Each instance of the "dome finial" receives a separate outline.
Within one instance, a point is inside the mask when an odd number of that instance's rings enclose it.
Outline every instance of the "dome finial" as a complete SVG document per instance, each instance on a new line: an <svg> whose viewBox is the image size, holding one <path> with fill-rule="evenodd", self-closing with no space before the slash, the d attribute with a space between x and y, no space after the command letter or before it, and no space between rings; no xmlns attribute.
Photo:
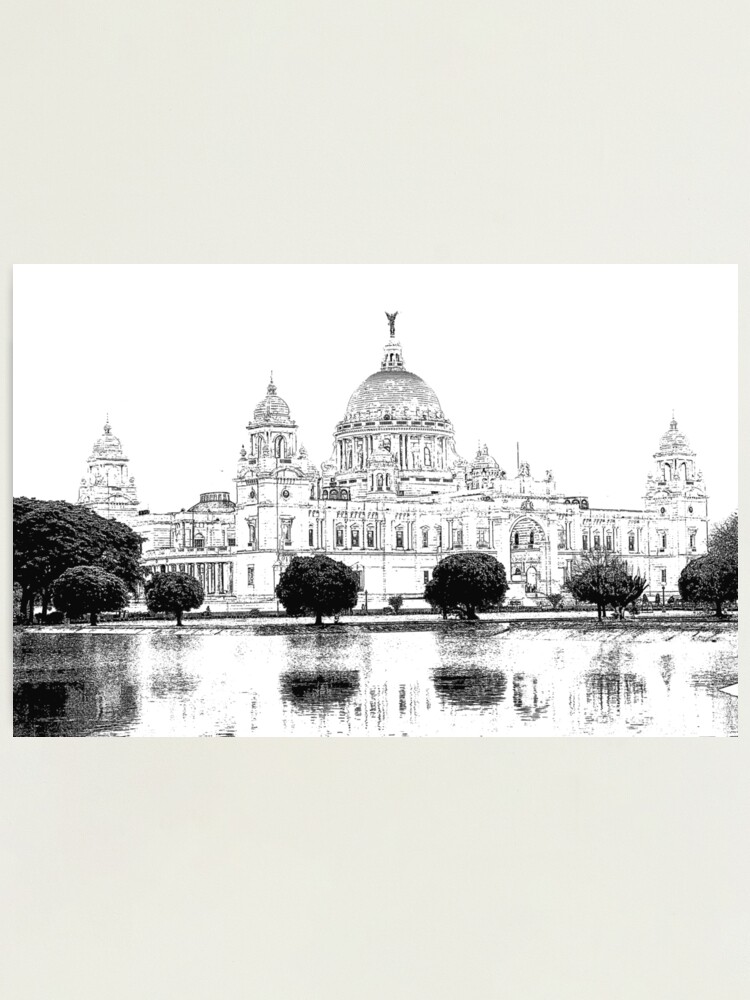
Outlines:
<svg viewBox="0 0 750 1000"><path fill-rule="evenodd" d="M111 425L110 425L108 412L107 411L106 418L106 419L104 427L104 433L108 435L111 431Z"/></svg>
<svg viewBox="0 0 750 1000"><path fill-rule="evenodd" d="M268 395L275 395L277 390L273 379L273 372L271 369L270 376L270 380L267 389Z"/></svg>
<svg viewBox="0 0 750 1000"><path fill-rule="evenodd" d="M386 311L386 315L389 323L390 333L390 338L395 340L395 323L398 311L391 314Z"/></svg>

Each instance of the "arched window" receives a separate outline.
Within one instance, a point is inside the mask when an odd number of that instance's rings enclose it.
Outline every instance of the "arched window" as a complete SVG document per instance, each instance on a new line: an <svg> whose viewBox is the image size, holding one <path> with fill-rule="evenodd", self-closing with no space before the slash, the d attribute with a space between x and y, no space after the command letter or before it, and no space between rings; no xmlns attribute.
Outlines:
<svg viewBox="0 0 750 1000"><path fill-rule="evenodd" d="M339 498L339 493L337 489L331 489L329 495L331 500L338 500Z"/></svg>
<svg viewBox="0 0 750 1000"><path fill-rule="evenodd" d="M519 546L519 540L520 542L519 536L519 532L515 532L514 535L514 546L517 547Z"/></svg>
<svg viewBox="0 0 750 1000"><path fill-rule="evenodd" d="M383 488L383 474L378 474L377 477L377 490L382 492Z"/></svg>
<svg viewBox="0 0 750 1000"><path fill-rule="evenodd" d="M665 463L663 469L664 467L664 480L668 482L672 479L672 473L671 466L667 463Z"/></svg>
<svg viewBox="0 0 750 1000"><path fill-rule="evenodd" d="M309 527L309 545L311 548L314 547L314 528L311 524Z"/></svg>
<svg viewBox="0 0 750 1000"><path fill-rule="evenodd" d="M386 474L385 481L386 489L390 489L391 484L390 479L391 479L390 474Z"/></svg>
<svg viewBox="0 0 750 1000"><path fill-rule="evenodd" d="M529 547L533 547L534 546L535 538L535 534L533 530L529 532Z"/></svg>
<svg viewBox="0 0 750 1000"><path fill-rule="evenodd" d="M564 528L559 530L558 535L558 548L563 549L567 548L566 535Z"/></svg>
<svg viewBox="0 0 750 1000"><path fill-rule="evenodd" d="M196 549L204 549L204 537L201 533L196 533L194 543ZM254 526L251 526L251 545L254 540Z"/></svg>
<svg viewBox="0 0 750 1000"><path fill-rule="evenodd" d="M286 441L282 436L278 436L275 441L275 456L278 458L286 458Z"/></svg>
<svg viewBox="0 0 750 1000"><path fill-rule="evenodd" d="M429 548L429 530L427 527L423 527L421 532L422 536L422 548Z"/></svg>
<svg viewBox="0 0 750 1000"><path fill-rule="evenodd" d="M322 493L322 499L327 500L329 497L329 491L327 490L323 490Z"/></svg>
<svg viewBox="0 0 750 1000"><path fill-rule="evenodd" d="M340 492L340 499L343 500L348 500L350 499L349 495L349 491L347 490L342 489Z"/></svg>
<svg viewBox="0 0 750 1000"><path fill-rule="evenodd" d="M683 462L680 467L680 479L683 481L687 479L687 464Z"/></svg>
<svg viewBox="0 0 750 1000"><path fill-rule="evenodd" d="M431 451L430 451L429 447L425 447L424 452L424 463L426 467L431 467L432 463Z"/></svg>
<svg viewBox="0 0 750 1000"><path fill-rule="evenodd" d="M396 548L404 549L404 531L403 527L397 527L395 534L395 540Z"/></svg>

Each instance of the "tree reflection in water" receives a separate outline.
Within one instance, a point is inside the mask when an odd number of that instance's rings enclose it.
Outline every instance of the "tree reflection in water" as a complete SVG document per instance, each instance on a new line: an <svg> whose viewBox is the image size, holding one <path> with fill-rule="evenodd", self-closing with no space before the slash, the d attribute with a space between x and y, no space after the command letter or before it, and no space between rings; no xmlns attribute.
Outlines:
<svg viewBox="0 0 750 1000"><path fill-rule="evenodd" d="M283 699L289 702L298 710L314 714L345 706L359 691L359 672L355 670L291 670L283 672L280 676L280 692Z"/></svg>
<svg viewBox="0 0 750 1000"><path fill-rule="evenodd" d="M454 668L440 667L433 670L433 682L436 695L443 704L449 703L456 707L467 709L482 709L499 703L505 698L507 679L505 673L498 671L492 671L469 667L458 670Z"/></svg>

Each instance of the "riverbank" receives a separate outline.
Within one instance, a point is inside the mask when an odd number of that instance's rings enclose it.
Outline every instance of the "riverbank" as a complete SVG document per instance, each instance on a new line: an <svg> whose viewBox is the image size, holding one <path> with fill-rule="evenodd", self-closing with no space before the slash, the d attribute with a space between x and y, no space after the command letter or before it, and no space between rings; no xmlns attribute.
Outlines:
<svg viewBox="0 0 750 1000"><path fill-rule="evenodd" d="M713 616L676 611L640 616L620 621L609 618L599 622L595 612L495 613L483 614L478 622L470 622L451 619L446 621L435 615L388 615L342 616L338 622L326 622L322 629L316 629L312 619L203 617L187 619L182 627L162 619L143 619L105 622L99 625L77 624L15 626L14 633L44 633L51 636L70 634L125 634L162 632L183 635L193 634L244 633L262 635L280 635L316 632L323 634L352 631L375 632L449 632L462 631L490 635L530 633L543 637L562 639L566 636L598 638L607 634L616 634L634 641L667 640L678 635L701 641L715 641L722 636L736 636L738 625L737 615L720 620Z"/></svg>

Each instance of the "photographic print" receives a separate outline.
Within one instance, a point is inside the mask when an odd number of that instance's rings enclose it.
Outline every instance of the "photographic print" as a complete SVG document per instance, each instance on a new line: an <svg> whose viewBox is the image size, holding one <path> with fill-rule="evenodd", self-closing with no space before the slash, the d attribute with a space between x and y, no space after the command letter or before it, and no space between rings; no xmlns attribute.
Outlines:
<svg viewBox="0 0 750 1000"><path fill-rule="evenodd" d="M21 266L14 270L14 734L27 736L737 736L737 273L734 267L600 266L346 266Z"/></svg>

